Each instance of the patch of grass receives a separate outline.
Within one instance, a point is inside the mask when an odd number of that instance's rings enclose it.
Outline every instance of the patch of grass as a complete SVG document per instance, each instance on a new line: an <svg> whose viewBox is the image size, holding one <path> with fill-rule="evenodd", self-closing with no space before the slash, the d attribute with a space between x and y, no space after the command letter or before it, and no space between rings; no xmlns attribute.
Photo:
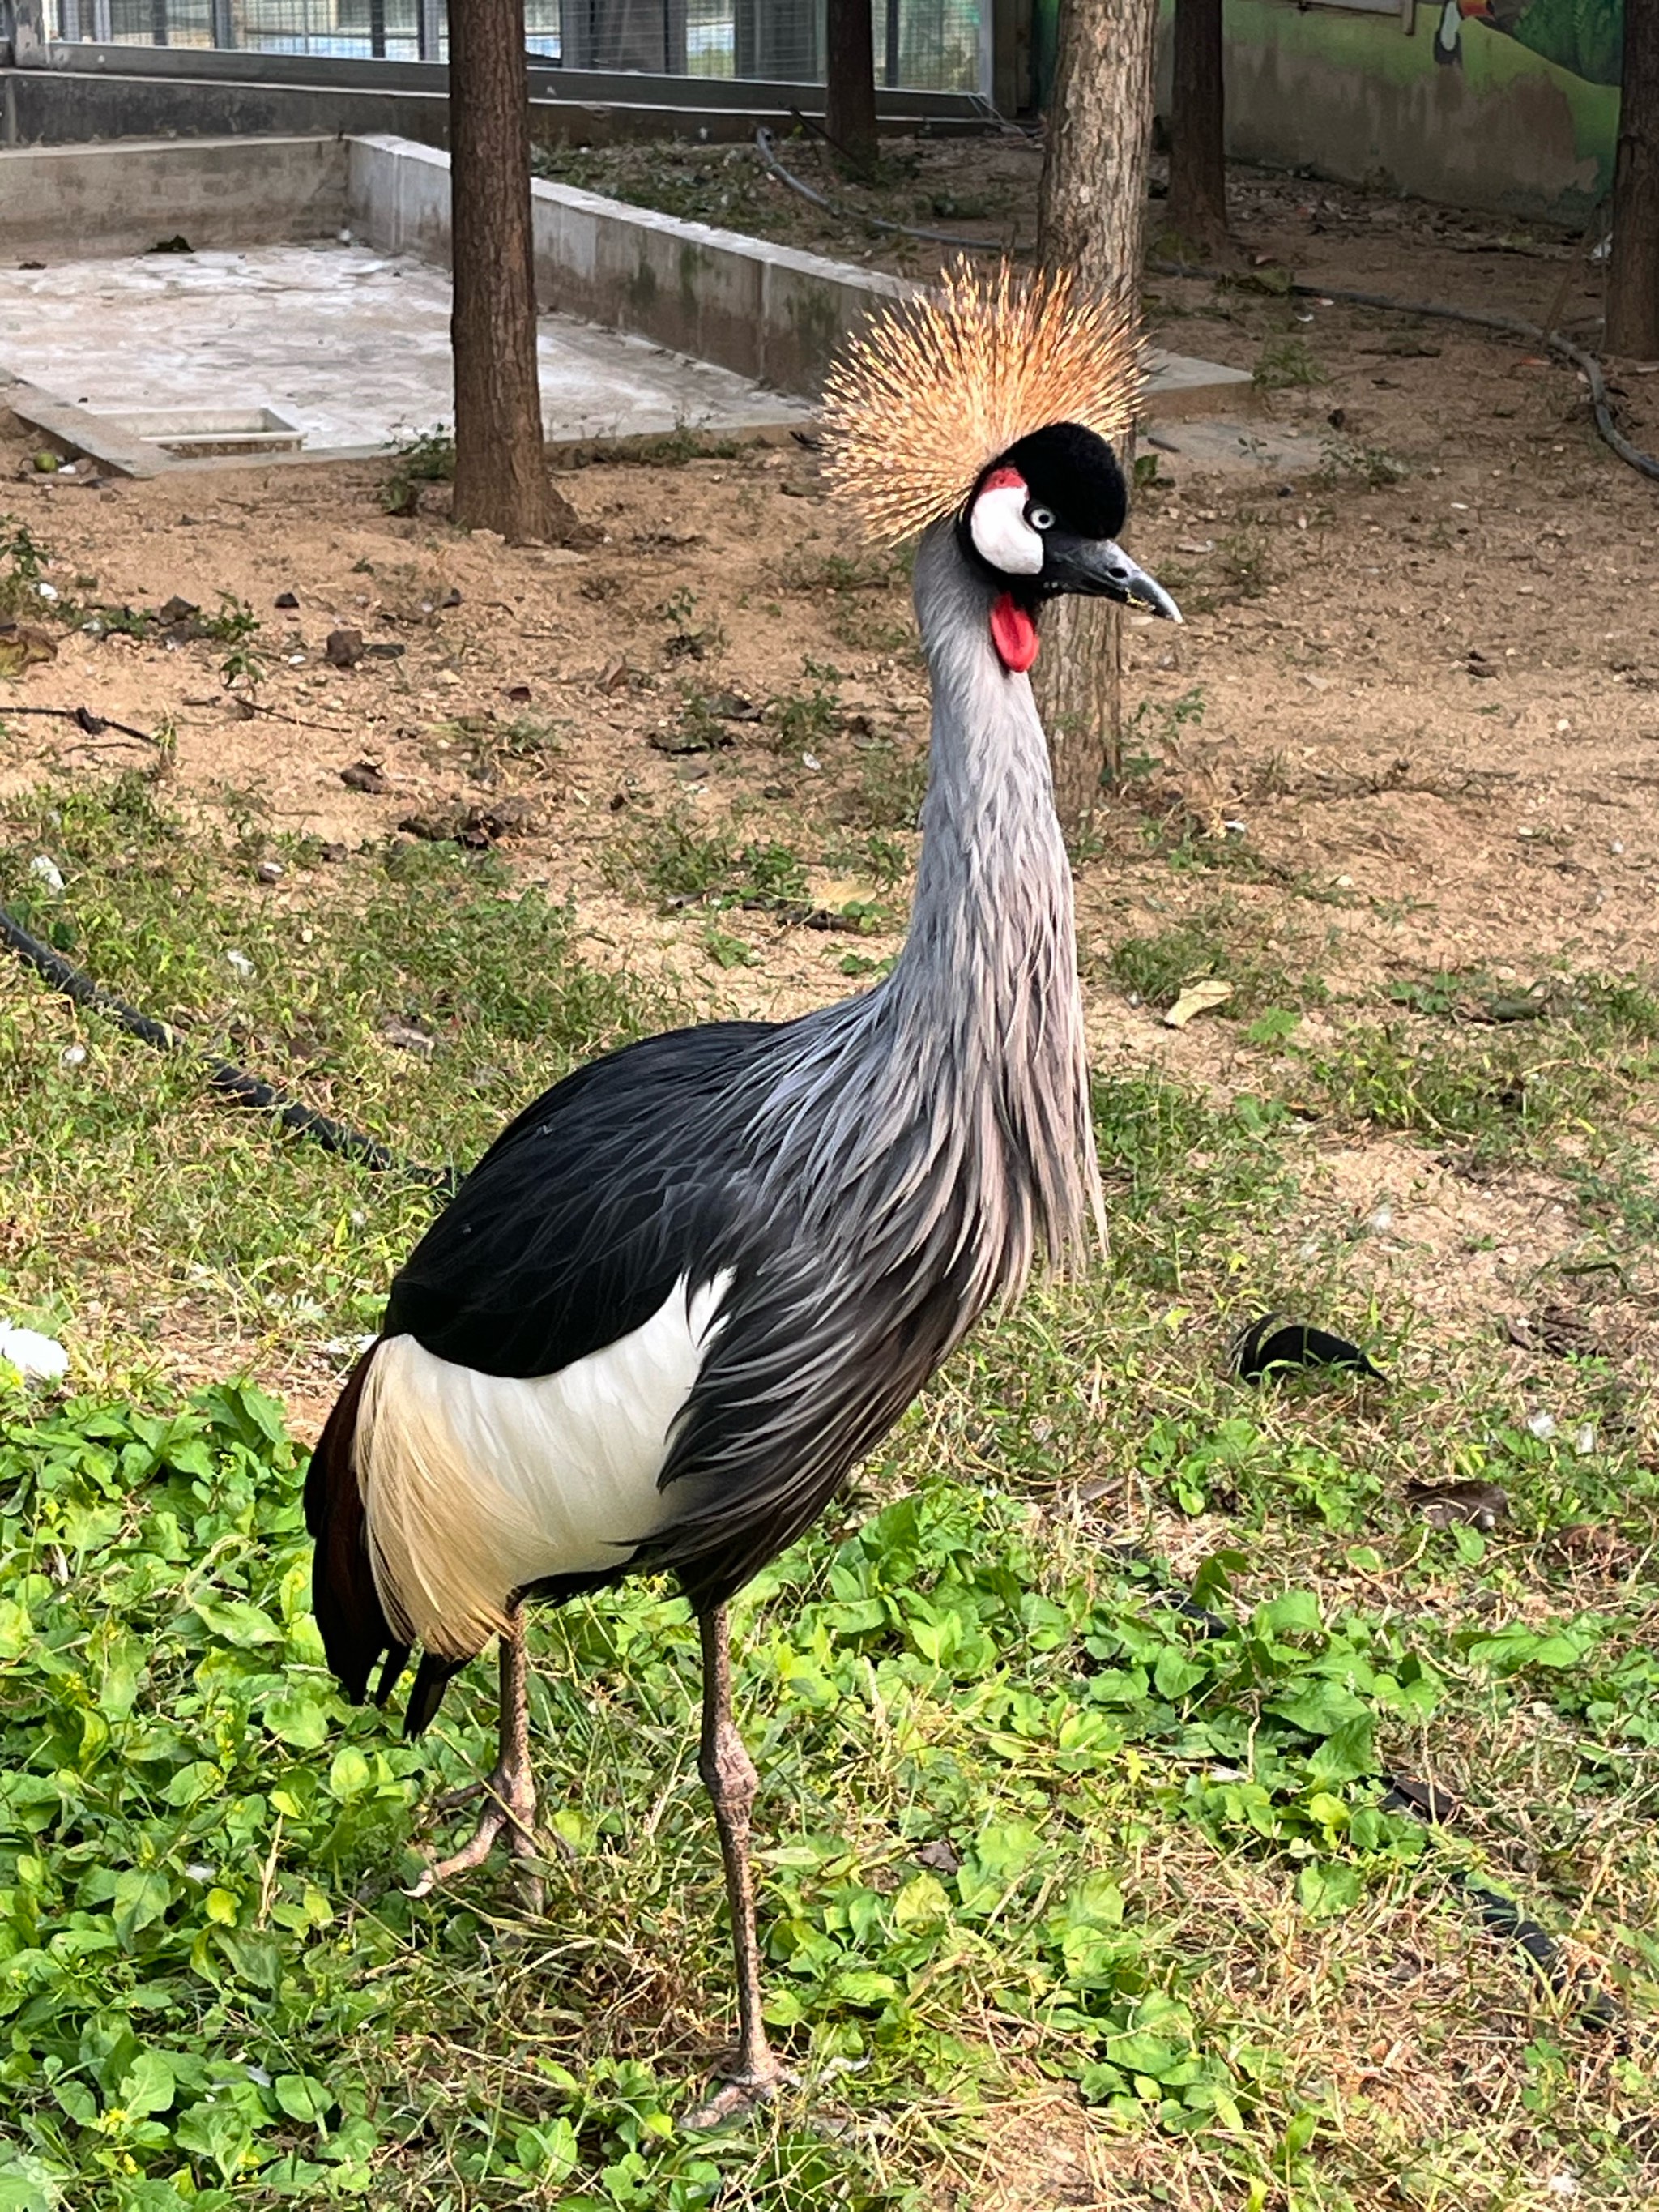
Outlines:
<svg viewBox="0 0 1659 2212"><path fill-rule="evenodd" d="M918 649L908 601L909 555L865 550L849 554L799 550L787 558L781 577L785 590L812 597L826 611L832 635L853 649L871 653L917 653Z"/></svg>
<svg viewBox="0 0 1659 2212"><path fill-rule="evenodd" d="M1350 440L1327 439L1321 464L1310 478L1311 483L1329 490L1346 486L1375 490L1385 489L1405 481L1410 474L1408 465L1384 447L1362 445ZM1444 542L1452 542L1448 532Z"/></svg>
<svg viewBox="0 0 1659 2212"><path fill-rule="evenodd" d="M1218 571L1232 597L1247 599L1261 597L1274 579L1269 535L1260 515L1247 513L1238 517L1238 527L1221 538L1218 543Z"/></svg>
<svg viewBox="0 0 1659 2212"><path fill-rule="evenodd" d="M838 672L808 660L805 668L810 682L805 689L777 694L767 703L767 717L775 747L780 752L817 754L836 736L841 726L841 709L837 694L840 679Z"/></svg>
<svg viewBox="0 0 1659 2212"><path fill-rule="evenodd" d="M422 485L453 482L455 470L455 441L453 428L441 422L424 431L414 433L395 448L392 465L380 491L381 504L388 514L406 516L419 513Z"/></svg>
<svg viewBox="0 0 1659 2212"><path fill-rule="evenodd" d="M772 186L751 146L696 146L659 143L610 148L534 146L531 157L532 175L617 198L687 220L711 223L763 235L772 234L778 226L780 193Z"/></svg>
<svg viewBox="0 0 1659 2212"><path fill-rule="evenodd" d="M915 831L927 786L928 766L926 746L896 738L873 737L856 741L854 781L839 794L839 811L848 823L874 834Z"/></svg>
<svg viewBox="0 0 1659 2212"><path fill-rule="evenodd" d="M717 620L701 623L696 619L697 599L688 588L682 586L674 591L656 610L658 616L670 625L664 650L669 660L689 659L698 661L718 657L728 642L726 631Z"/></svg>
<svg viewBox="0 0 1659 2212"><path fill-rule="evenodd" d="M1492 1158L1572 1139L1576 1146L1594 1141L1595 1117L1620 1091L1659 1077L1647 995L1619 994L1612 1014L1590 1004L1559 1019L1501 1020L1450 1030L1406 1020L1358 1024L1345 1031L1337 1048L1309 1059L1308 1072L1341 1118L1437 1139L1468 1139L1476 1158Z"/></svg>
<svg viewBox="0 0 1659 2212"><path fill-rule="evenodd" d="M1251 376L1257 389L1268 392L1297 388L1309 388L1328 380L1324 369L1306 339L1292 332L1264 340Z"/></svg>
<svg viewBox="0 0 1659 2212"><path fill-rule="evenodd" d="M670 903L780 905L801 902L807 892L803 863L792 848L776 841L744 840L729 829L701 830L684 815L676 814L655 822L626 842L618 850L622 874Z"/></svg>
<svg viewBox="0 0 1659 2212"><path fill-rule="evenodd" d="M696 1633L682 1601L651 1579L533 1619L532 1711L545 1820L571 1850L549 1860L547 1917L526 1924L498 1863L421 1901L404 1887L452 1825L428 1808L489 1762L495 1696L488 1663L465 1669L422 1745L335 1695L308 1611L297 1449L270 1400L241 1382L176 1387L165 1369L303 1361L312 1419L431 1202L205 1099L193 1071L116 1037L9 967L0 970L0 1311L62 1334L89 1387L74 1398L0 1388L0 2200L34 2212L233 2212L242 2203L504 2212L541 2203L645 2212L918 2212L1088 2201L1290 2212L1524 2212L1561 2197L1633 2212L1659 2188L1655 2154L1659 1628L1645 1565L1659 1536L1659 1475L1639 1359L1500 1344L1486 1318L1425 1321L1320 1192L1334 1131L1307 1128L1315 1055L1276 1057L1232 1097L1116 1067L1093 1091L1109 1243L976 1331L817 1528L736 1602L737 1706L763 1782L755 1826L769 2023L799 2086L712 2138L676 2127L728 2036L731 1988L717 1843L696 1775ZM248 811L248 835L289 868L276 896L251 883L246 849L128 780L90 792L64 780L9 805L0 896L124 993L424 1158L467 1158L552 1074L674 1008L583 959L576 917L452 848L370 849L340 865ZM1321 1049L1389 1097L1374 1030L1407 1053L1538 1054L1571 1108L1535 1129L1570 1152L1619 1271L1552 1281L1610 1300L1648 1264L1654 1000L1644 978L1550 976L1545 1013L1504 1019L1501 980L1468 973L1408 979L1418 996ZM793 850L688 814L651 824L616 860L626 884L709 900L705 951L721 967L721 903L805 889ZM1391 1378L1234 1379L1227 1347L1237 1327L1286 1310L1361 1340ZM1464 1876L1509 1889L1623 2009L1601 2036L1472 1911ZM1491 1530L1425 1524L1408 1486L1456 1477L1499 1485L1510 1510ZM1223 894L1182 923L1206 958L1265 960L1254 919ZM1452 1788L1462 1809L1431 1831L1386 1801L1401 1771ZM1167 986L1186 959L1169 930L1124 957ZM434 1036L429 1060L387 1042L388 1017ZM27 865L45 852L67 878L54 896Z"/></svg>
<svg viewBox="0 0 1659 2212"><path fill-rule="evenodd" d="M52 610L50 602L43 599L39 589L50 556L23 520L10 514L0 514L0 620L12 620L26 615L38 619Z"/></svg>
<svg viewBox="0 0 1659 2212"><path fill-rule="evenodd" d="M1222 1018L1249 1020L1270 1009L1291 1009L1323 1002L1328 993L1317 977L1293 978L1281 962L1258 951L1246 940L1254 921L1223 902L1178 927L1151 935L1124 939L1115 947L1106 965L1113 978L1136 998L1158 1009L1168 1008L1188 984L1210 977L1231 982L1234 995L1217 1013Z"/></svg>
<svg viewBox="0 0 1659 2212"><path fill-rule="evenodd" d="M182 1028L192 1043L243 1065L416 1158L470 1161L514 1109L574 1064L672 1012L662 999L580 958L570 913L533 890L517 895L499 862L443 846L396 847L328 866L307 841L273 837L258 823L246 849L194 822L187 832L143 781L130 776L101 789L50 788L11 801L0 854L0 899L29 927L131 1003ZM375 1324L392 1252L406 1243L430 1204L415 1188L274 1137L261 1117L210 1102L194 1064L162 1056L66 1006L8 967L0 1042L0 1142L11 1163L0 1293L52 1310L135 1279L143 1285L128 1326L167 1334L170 1312L221 1301L245 1330L304 1343ZM248 883L248 850L285 862L280 902ZM386 1031L412 1023L435 1041L426 1056L390 1047ZM27 864L44 852L65 878L62 894L50 893ZM68 1247L46 1225L67 1218L77 1226Z"/></svg>

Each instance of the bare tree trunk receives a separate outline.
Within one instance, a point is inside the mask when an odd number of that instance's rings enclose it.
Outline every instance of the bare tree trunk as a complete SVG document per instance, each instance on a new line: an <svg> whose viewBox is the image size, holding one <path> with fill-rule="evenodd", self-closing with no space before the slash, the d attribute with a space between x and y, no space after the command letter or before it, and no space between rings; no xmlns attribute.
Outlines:
<svg viewBox="0 0 1659 2212"><path fill-rule="evenodd" d="M872 0L826 0L826 132L855 170L866 174L873 170L878 153L873 54Z"/></svg>
<svg viewBox="0 0 1659 2212"><path fill-rule="evenodd" d="M1223 0L1176 0L1173 30L1173 94L1171 108L1168 228L1205 259L1224 255L1229 247L1225 192Z"/></svg>
<svg viewBox="0 0 1659 2212"><path fill-rule="evenodd" d="M1613 190L1612 248L1607 290L1605 341L1608 352L1648 359L1659 358L1659 9L1639 0L1626 0L1624 23L1621 106Z"/></svg>
<svg viewBox="0 0 1659 2212"><path fill-rule="evenodd" d="M1058 67L1049 111L1040 212L1039 261L1045 270L1073 269L1084 285L1103 290L1125 280L1138 285L1143 253L1158 0L1062 0ZM1068 830L1080 826L1097 805L1103 782L1117 767L1121 727L1121 620L1118 609L1103 601L1061 598L1045 613L1043 649L1036 665L1039 696L1049 735L1059 816ZM1133 458L1127 450L1120 456L1127 472Z"/></svg>
<svg viewBox="0 0 1659 2212"><path fill-rule="evenodd" d="M579 531L577 518L550 482L545 462L538 383L529 160L528 102L523 0L464 0L450 10L449 106L452 175L453 333L457 448L453 517L462 527L494 529L510 541L557 539Z"/></svg>

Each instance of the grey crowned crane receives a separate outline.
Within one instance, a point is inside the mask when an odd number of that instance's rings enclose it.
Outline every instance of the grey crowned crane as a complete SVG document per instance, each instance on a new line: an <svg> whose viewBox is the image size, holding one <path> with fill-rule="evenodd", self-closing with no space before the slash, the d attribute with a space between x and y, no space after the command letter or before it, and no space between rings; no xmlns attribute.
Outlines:
<svg viewBox="0 0 1659 2212"><path fill-rule="evenodd" d="M757 1778L733 1723L726 1605L734 1592L806 1529L987 1307L1018 1291L1036 1254L1071 1246L1100 1215L1067 859L1054 811L1047 747L1029 681L1042 603L1060 592L1100 595L1179 620L1174 601L1117 547L1127 494L1110 441L1130 421L1139 356L1126 311L1001 275L953 275L939 297L891 310L838 366L827 405L837 483L874 536L920 535L914 596L933 693L929 775L911 929L891 974L864 994L787 1023L726 1022L645 1039L579 1070L528 1107L483 1157L394 1280L383 1326L331 1413L307 1480L316 1609L331 1666L352 1698L386 1698L419 1645L405 1733L425 1729L453 1673L500 1639L500 1753L477 1835L422 1877L422 1889L481 1863L501 1832L516 1855L535 1852L522 1604L558 1602L639 1571L675 1575L700 1620L704 1697L699 1764L721 1842L735 1953L739 2043L706 2119L769 2090L780 2073L764 2032L748 1836Z"/></svg>

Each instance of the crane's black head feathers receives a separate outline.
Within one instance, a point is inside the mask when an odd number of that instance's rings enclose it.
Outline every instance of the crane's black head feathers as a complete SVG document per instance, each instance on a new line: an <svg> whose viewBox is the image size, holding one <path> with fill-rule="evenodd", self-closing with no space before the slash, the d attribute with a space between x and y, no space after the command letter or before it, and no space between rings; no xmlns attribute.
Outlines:
<svg viewBox="0 0 1659 2212"><path fill-rule="evenodd" d="M1125 475L1111 444L1096 432L1074 422L1061 422L1026 435L1012 445L982 471L957 520L957 542L969 565L1032 617L1043 601L1061 593L1097 596L1148 608L1169 619L1182 619L1175 602L1115 541L1127 518L1128 497Z"/></svg>
<svg viewBox="0 0 1659 2212"><path fill-rule="evenodd" d="M1111 444L1095 432L1072 422L1048 426L1018 441L999 458L988 475L1005 467L1015 470L1029 487L1031 502L1053 513L1060 526L1082 539L1115 539L1126 523L1128 502L1125 477Z"/></svg>

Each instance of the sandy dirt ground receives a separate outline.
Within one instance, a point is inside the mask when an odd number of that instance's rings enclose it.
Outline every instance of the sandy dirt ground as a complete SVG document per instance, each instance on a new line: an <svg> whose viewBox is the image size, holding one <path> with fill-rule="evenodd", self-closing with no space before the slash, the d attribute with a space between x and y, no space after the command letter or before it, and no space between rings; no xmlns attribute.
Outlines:
<svg viewBox="0 0 1659 2212"><path fill-rule="evenodd" d="M1381 997L1391 981L1476 967L1523 985L1557 970L1653 974L1659 937L1659 493L1599 443L1571 369L1458 325L1291 299L1261 288L1277 264L1313 281L1494 307L1589 329L1601 279L1577 240L1306 181L1241 174L1234 182L1239 270L1233 282L1152 278L1147 317L1159 342L1259 373L1261 421L1298 431L1321 457L1314 471L1204 470L1165 455L1131 523L1133 551L1184 600L1186 629L1138 621L1127 629L1130 777L1078 866L1082 953L1097 1053L1106 1066L1152 1062L1229 1089L1245 1080L1236 1025L1169 1030L1108 972L1114 946L1224 905L1231 931L1340 999ZM0 682L0 777L14 789L54 766L100 776L147 755L12 709L76 705L177 738L173 789L186 805L349 844L405 834L404 822L522 800L501 848L521 877L574 896L597 960L665 967L708 1009L776 1015L840 993L849 945L874 960L894 951L902 900L864 865L871 833L914 851L908 822L926 733L924 688L901 589L829 589L860 549L823 487L816 453L795 441L672 463L599 463L561 480L599 541L583 551L513 547L448 526L440 484L412 517L384 511L385 466L207 472L140 484L38 475L18 425L0 416L0 503L52 551L47 580L66 599L154 608L175 594L210 611L229 593L257 615L258 681L223 679L223 644L143 642L53 628L54 654ZM1499 1304L1559 1204L1547 1182L1516 1174L1474 1185L1417 1146L1328 1141L1309 1186L1362 1218L1389 1196L1404 1217L1377 1256L1448 1311ZM618 860L643 827L672 816L787 841L810 860L815 902L884 904L888 922L860 939L740 911L720 919L759 956L753 967L711 962L702 911L659 908ZM1016 234L1029 216L1036 161L1024 146L955 144L927 154L927 204L993 205ZM1638 442L1659 443L1659 376L1613 363L1618 399ZM1166 847L1185 826L1237 853L1237 867L1171 870ZM711 702L723 743L680 752L688 698ZM325 641L342 627L389 651L336 667ZM525 759L501 736L528 717L556 741ZM802 743L778 702L830 700Z"/></svg>

